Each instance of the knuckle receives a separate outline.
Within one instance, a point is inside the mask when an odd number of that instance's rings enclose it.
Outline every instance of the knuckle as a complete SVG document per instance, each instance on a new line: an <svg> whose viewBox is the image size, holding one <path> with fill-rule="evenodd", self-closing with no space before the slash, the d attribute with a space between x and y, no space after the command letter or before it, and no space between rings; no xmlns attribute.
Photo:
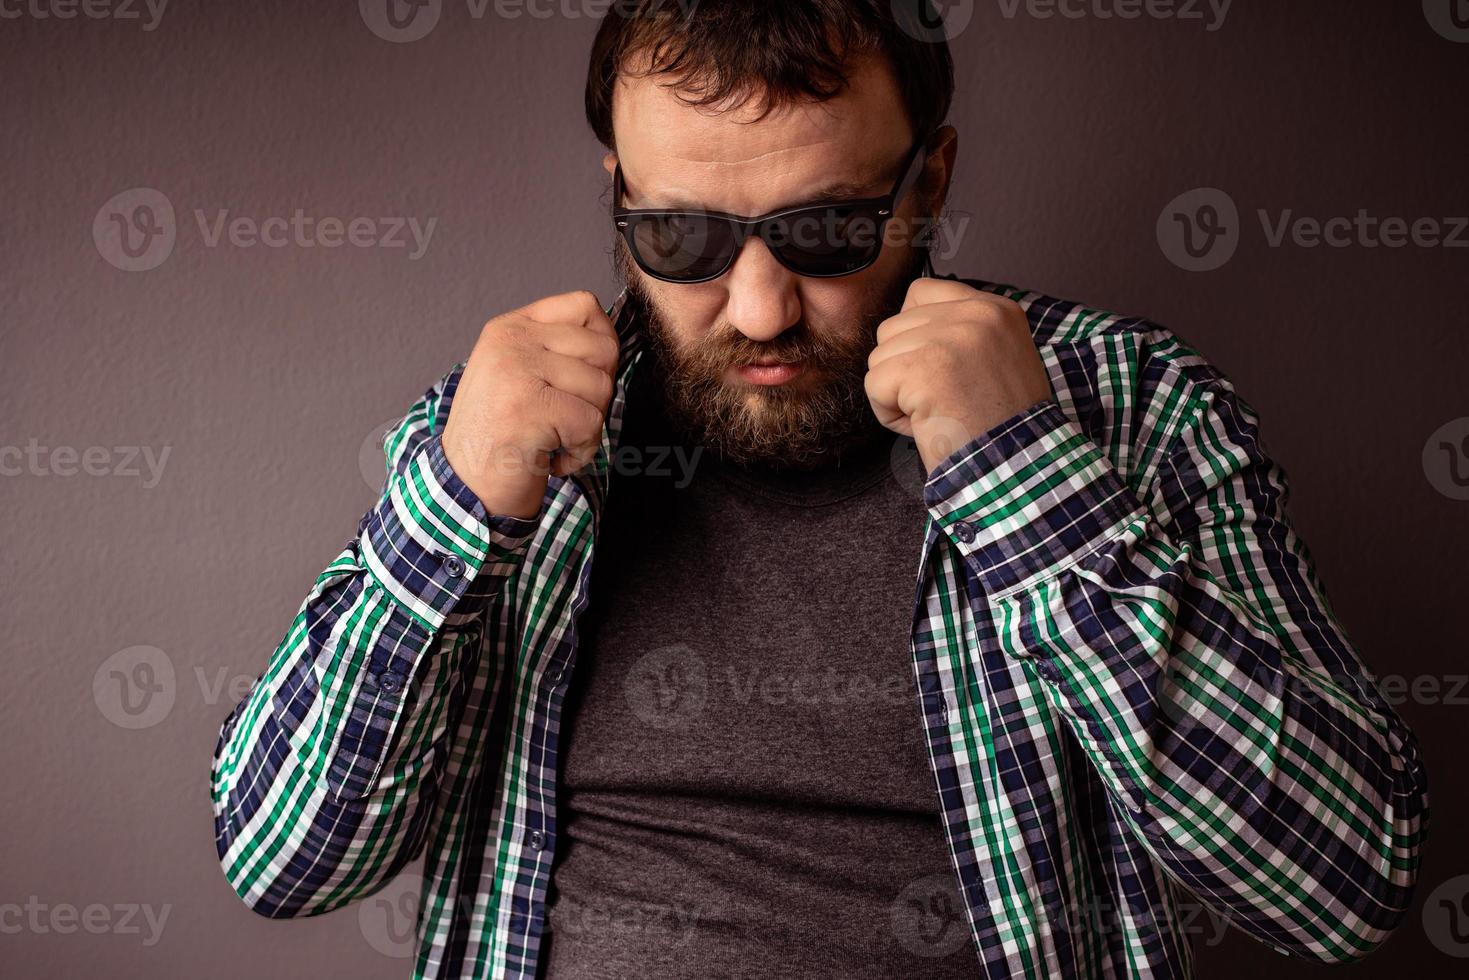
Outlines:
<svg viewBox="0 0 1469 980"><path fill-rule="evenodd" d="M973 296L963 300L963 308L967 317L986 324L996 322L1000 319L1000 310L993 304L978 296Z"/></svg>
<svg viewBox="0 0 1469 980"><path fill-rule="evenodd" d="M603 413L596 408L578 399L576 422L579 434L587 441L600 441L600 435L603 423Z"/></svg>
<svg viewBox="0 0 1469 980"><path fill-rule="evenodd" d="M501 378L511 375L514 370L514 359L511 351L507 350L503 345L495 344L489 344L479 352L477 367L482 367L485 376L493 378Z"/></svg>

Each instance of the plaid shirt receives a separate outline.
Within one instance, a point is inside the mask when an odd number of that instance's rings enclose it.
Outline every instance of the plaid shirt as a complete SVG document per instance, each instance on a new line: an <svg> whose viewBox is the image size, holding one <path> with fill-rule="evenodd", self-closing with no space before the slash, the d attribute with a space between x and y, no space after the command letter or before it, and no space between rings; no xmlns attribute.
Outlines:
<svg viewBox="0 0 1469 980"><path fill-rule="evenodd" d="M957 889L976 955L977 977L1183 977L1191 974L1190 920L1204 909L1281 952L1331 962L1361 957L1383 941L1408 910L1428 821L1425 776L1415 738L1385 700L1332 612L1305 545L1288 522L1286 474L1266 453L1255 413L1220 373L1165 328L1004 286L963 279L1023 306L1055 393L952 453L929 474L911 661ZM601 456L583 474L551 480L537 519L490 516L448 465L440 441L462 364L425 394L385 441L389 486L342 551L317 579L253 690L223 721L210 772L218 851L228 882L250 908L268 918L318 915L374 893L421 853L424 859L415 977L535 977L559 822L556 780L560 719L628 384L645 347L631 304L615 320L623 348Z"/></svg>

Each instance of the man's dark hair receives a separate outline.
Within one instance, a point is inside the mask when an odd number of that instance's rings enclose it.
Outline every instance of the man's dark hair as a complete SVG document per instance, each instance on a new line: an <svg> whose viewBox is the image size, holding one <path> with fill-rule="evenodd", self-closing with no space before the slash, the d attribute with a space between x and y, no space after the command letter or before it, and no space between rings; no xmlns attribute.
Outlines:
<svg viewBox="0 0 1469 980"><path fill-rule="evenodd" d="M892 68L916 136L930 133L947 119L954 87L952 58L931 0L618 0L606 15L591 50L585 97L586 118L600 141L611 150L615 147L612 119L613 90L619 73L625 73L630 56L651 56L645 73L678 77L678 96L689 106L704 106L760 98L761 118L782 105L807 100L826 101L843 91L853 58L868 54L884 55Z"/></svg>

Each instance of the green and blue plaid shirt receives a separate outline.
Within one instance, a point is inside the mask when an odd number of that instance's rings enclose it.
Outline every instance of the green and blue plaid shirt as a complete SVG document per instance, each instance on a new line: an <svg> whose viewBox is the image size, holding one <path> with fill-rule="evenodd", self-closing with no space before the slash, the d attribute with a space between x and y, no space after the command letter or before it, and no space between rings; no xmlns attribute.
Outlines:
<svg viewBox="0 0 1469 980"><path fill-rule="evenodd" d="M954 452L930 473L922 494L927 514L912 638L912 665L958 893L973 937L977 977L1186 977L1192 972L1187 912L1204 907L1278 951L1330 962L1361 957L1385 939L1407 911L1427 826L1427 787L1417 745L1345 635L1286 512L1287 478L1263 446L1256 415L1227 379L1165 328L1004 286L964 280L1024 306L1055 393ZM601 456L586 472L551 481L537 519L491 516L452 471L439 444L462 365L429 390L385 441L389 486L340 554L318 577L253 690L223 721L210 773L218 852L228 882L251 909L269 918L321 914L374 893L419 855L425 857L415 977L535 977L559 825L556 776L561 714L629 380L645 350L632 303L617 318L622 354Z"/></svg>

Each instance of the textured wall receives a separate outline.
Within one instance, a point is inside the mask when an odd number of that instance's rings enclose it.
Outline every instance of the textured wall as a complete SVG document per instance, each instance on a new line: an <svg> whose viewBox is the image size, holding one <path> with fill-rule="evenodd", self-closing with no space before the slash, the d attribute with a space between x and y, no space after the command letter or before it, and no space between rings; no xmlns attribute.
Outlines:
<svg viewBox="0 0 1469 980"><path fill-rule="evenodd" d="M0 745L0 974L8 976L407 976L399 893L314 920L270 922L251 915L227 887L215 861L206 774L218 724L265 662L315 575L348 539L376 492L361 463L364 443L468 349L485 318L539 296L585 286L611 298L600 153L580 118L580 86L597 3L528 0L551 17L505 16L523 6L446 0L434 29L411 43L385 41L376 0L228 5L175 0L161 10L100 0L91 18L51 0L0 0L0 158L4 195L0 237L0 608L5 626ZM1426 743L1435 814L1419 901L1447 885L1372 962L1331 975L1380 977L1395 966L1446 976L1468 952L1437 900L1469 892L1469 851L1458 831L1469 811L1456 767L1469 710L1464 602L1469 586L1469 490L1456 485L1434 432L1469 435L1468 249L1429 245L1274 246L1258 215L1437 219L1445 236L1469 209L1462 98L1469 71L1463 1L1185 3L1133 19L1103 18L1120 0L1033 2L954 3L961 157L951 204L969 225L939 270L1008 281L1155 319L1175 329L1228 372L1261 415L1269 442L1293 479L1293 512L1346 625L1378 672L1416 680L1401 709ZM1167 205L1201 186L1221 189L1239 212L1237 251L1217 269L1189 272ZM1325 976L1242 940L1203 936L1202 975ZM121 249L110 213L147 215L174 235L132 258ZM279 248L250 240L250 224L277 238Z"/></svg>

